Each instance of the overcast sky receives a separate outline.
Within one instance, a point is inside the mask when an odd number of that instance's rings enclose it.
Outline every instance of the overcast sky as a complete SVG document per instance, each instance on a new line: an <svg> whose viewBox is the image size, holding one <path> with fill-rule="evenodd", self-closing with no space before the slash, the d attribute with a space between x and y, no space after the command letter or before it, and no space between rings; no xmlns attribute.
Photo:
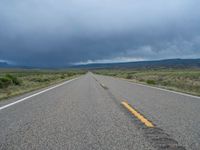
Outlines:
<svg viewBox="0 0 200 150"><path fill-rule="evenodd" d="M113 62L152 60L170 58L200 58L200 0L0 0L0 61L6 61L20 65L47 66L64 66L70 64Z"/></svg>

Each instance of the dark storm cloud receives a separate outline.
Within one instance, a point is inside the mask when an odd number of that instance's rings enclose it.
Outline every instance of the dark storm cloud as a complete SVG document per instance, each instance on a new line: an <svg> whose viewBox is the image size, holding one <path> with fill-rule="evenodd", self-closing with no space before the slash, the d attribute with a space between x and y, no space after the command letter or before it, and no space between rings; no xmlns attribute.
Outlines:
<svg viewBox="0 0 200 150"><path fill-rule="evenodd" d="M200 32L199 25L200 23L199 0L175 0L171 1L157 0L123 0L67 0L9 0L0 0L0 60L6 60L25 65L48 66L61 66L73 63L121 61L144 60L166 58L175 58L179 57L186 58L193 58L200 57Z"/></svg>

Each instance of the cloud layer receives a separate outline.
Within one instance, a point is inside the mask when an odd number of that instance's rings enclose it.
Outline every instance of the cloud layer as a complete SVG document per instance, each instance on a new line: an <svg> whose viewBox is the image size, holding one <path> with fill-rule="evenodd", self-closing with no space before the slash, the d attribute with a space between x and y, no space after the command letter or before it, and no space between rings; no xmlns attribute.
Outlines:
<svg viewBox="0 0 200 150"><path fill-rule="evenodd" d="M107 62L137 60L146 60L166 58L195 58L200 57L200 13L199 8L200 2L197 0L175 0L171 1L155 0L123 0L66 0L13 0L9 1L5 0L0 0L0 59L14 62L18 64L40 66L63 66L74 63L101 62L106 61Z"/></svg>

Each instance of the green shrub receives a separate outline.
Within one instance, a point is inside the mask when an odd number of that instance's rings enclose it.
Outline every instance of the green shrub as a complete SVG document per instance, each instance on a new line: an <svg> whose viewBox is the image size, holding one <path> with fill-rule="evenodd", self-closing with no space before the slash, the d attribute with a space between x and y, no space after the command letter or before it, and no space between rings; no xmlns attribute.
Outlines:
<svg viewBox="0 0 200 150"><path fill-rule="evenodd" d="M3 88L3 83L0 77L0 88Z"/></svg>
<svg viewBox="0 0 200 150"><path fill-rule="evenodd" d="M12 75L8 74L7 73L5 77L13 81L11 82L15 85L20 85L21 83L19 79L18 81L18 78Z"/></svg>
<svg viewBox="0 0 200 150"><path fill-rule="evenodd" d="M0 80L0 88L6 88L11 85L13 84L11 83L13 83L11 79L6 77L1 77Z"/></svg>
<svg viewBox="0 0 200 150"><path fill-rule="evenodd" d="M126 77L126 79L132 79L133 76L130 74L129 73Z"/></svg>
<svg viewBox="0 0 200 150"><path fill-rule="evenodd" d="M170 82L168 81L164 81L160 83L162 84L160 85L166 86L170 85Z"/></svg>
<svg viewBox="0 0 200 150"><path fill-rule="evenodd" d="M65 79L66 75L65 77L65 74L62 74L60 78L63 79Z"/></svg>
<svg viewBox="0 0 200 150"><path fill-rule="evenodd" d="M69 77L73 76L77 73L69 72L68 72L67 75Z"/></svg>
<svg viewBox="0 0 200 150"><path fill-rule="evenodd" d="M144 82L145 80L141 78L142 79L137 79L141 82Z"/></svg>
<svg viewBox="0 0 200 150"><path fill-rule="evenodd" d="M147 80L146 83L148 84L155 85L156 84L154 80Z"/></svg>

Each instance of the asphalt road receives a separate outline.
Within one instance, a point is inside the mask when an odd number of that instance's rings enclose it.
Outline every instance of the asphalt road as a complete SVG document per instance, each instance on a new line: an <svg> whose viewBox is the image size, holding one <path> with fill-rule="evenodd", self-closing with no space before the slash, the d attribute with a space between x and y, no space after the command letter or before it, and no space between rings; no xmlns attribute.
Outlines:
<svg viewBox="0 0 200 150"><path fill-rule="evenodd" d="M63 149L76 150L101 149L137 150L155 150L159 148L158 143L162 145L167 141L178 142L177 145L184 146L180 150L185 149L199 150L200 144L200 98L197 98L161 90L139 85L122 80L109 77L96 75L89 73L75 80L63 84L50 89L37 91L18 97L8 100L0 102L0 149L20 150L45 149ZM155 124L156 128L152 130L146 127L134 116L129 113L120 103L125 100L139 112ZM161 136L166 135L171 138L159 138L159 141L151 139L158 135ZM157 134L160 128L165 134ZM151 131L150 138L148 133ZM172 150L179 150L180 149L176 148ZM162 139L166 140L163 143Z"/></svg>

